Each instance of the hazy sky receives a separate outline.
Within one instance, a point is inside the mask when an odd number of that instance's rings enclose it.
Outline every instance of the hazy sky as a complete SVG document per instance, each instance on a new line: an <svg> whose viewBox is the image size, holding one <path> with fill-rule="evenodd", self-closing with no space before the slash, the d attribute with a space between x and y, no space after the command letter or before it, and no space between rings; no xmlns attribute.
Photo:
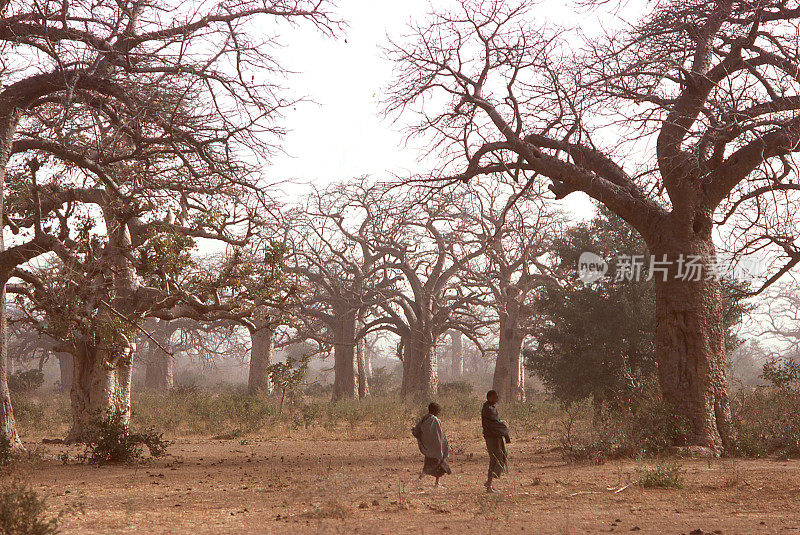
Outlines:
<svg viewBox="0 0 800 535"><path fill-rule="evenodd" d="M420 155L419 146L405 146L402 125L380 116L380 97L391 76L393 64L384 58L381 48L388 43L387 35L396 38L402 35L412 19L421 20L430 10L453 5L449 0L407 0L403 1L367 0L339 0L337 12L349 25L344 35L336 39L324 39L310 29L295 30L280 38L288 46L281 54L289 69L299 72L290 78L288 86L316 102L302 104L286 115L286 124L290 132L282 143L287 155L277 155L266 173L271 181L281 180L322 185L332 181L368 175L379 180L425 170L431 166L417 160ZM563 2L545 1L538 12L547 13L548 19L560 24L575 23L574 12L564 7ZM303 189L293 186L288 191L297 192Z"/></svg>

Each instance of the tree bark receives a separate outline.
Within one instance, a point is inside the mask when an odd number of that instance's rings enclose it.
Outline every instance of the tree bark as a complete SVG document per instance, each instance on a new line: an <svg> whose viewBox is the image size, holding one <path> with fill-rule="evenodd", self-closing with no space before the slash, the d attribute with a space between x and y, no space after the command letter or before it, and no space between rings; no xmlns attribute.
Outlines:
<svg viewBox="0 0 800 535"><path fill-rule="evenodd" d="M168 391L172 389L174 385L174 362L171 356L158 347L154 347L149 353L146 364L145 379L145 384L146 388L159 391Z"/></svg>
<svg viewBox="0 0 800 535"><path fill-rule="evenodd" d="M63 352L59 352L55 354L59 362L60 376L60 388L61 392L67 392L71 390L73 379L73 373L74 369L73 358L70 353Z"/></svg>
<svg viewBox="0 0 800 535"><path fill-rule="evenodd" d="M522 351L523 335L516 326L508 324L512 321L500 319L500 335L497 358L493 379L493 389L497 391L501 399L520 402L525 401L524 374Z"/></svg>
<svg viewBox="0 0 800 535"><path fill-rule="evenodd" d="M73 356L74 365L73 382L70 394L73 422L66 440L67 443L83 442L95 431L97 422L115 414L120 414L125 425L129 423L131 412L131 393L132 357L135 345L131 344L126 348L122 348L122 355L110 355L108 351L89 346L79 348Z"/></svg>
<svg viewBox="0 0 800 535"><path fill-rule="evenodd" d="M24 449L17 433L9 389L7 382L10 362L8 356L7 329L7 310L6 285L10 273L6 272L2 274L0 293L0 435L9 440L13 449L19 450ZM20 110L16 108L9 109L9 104L3 103L2 108L3 112L0 118L0 221L4 221L4 209L6 168L11 152L14 134L18 125L20 114ZM0 253L6 251L2 229L4 222L0 227Z"/></svg>
<svg viewBox="0 0 800 535"><path fill-rule="evenodd" d="M374 346L370 346L365 343L363 352L364 358L364 363L367 385L371 379L373 375L372 362L373 352Z"/></svg>
<svg viewBox="0 0 800 535"><path fill-rule="evenodd" d="M450 333L452 349L452 374L454 378L458 378L462 376L464 372L464 361L463 346L462 333L458 331L451 331Z"/></svg>
<svg viewBox="0 0 800 535"><path fill-rule="evenodd" d="M274 348L274 329L269 323L258 325L256 329L250 331L251 343L251 351L248 384L248 391L252 396L261 393L271 394L273 389L272 381L269 375L269 368L272 364Z"/></svg>
<svg viewBox="0 0 800 535"><path fill-rule="evenodd" d="M357 395L356 357L355 353L356 339L355 341L357 318L354 311L339 315L340 319L334 327L334 380L332 397L334 401L345 398L352 399Z"/></svg>
<svg viewBox="0 0 800 535"><path fill-rule="evenodd" d="M357 342L356 347L356 355L358 379L358 395L359 399L363 399L370 395L369 383L367 374L366 353L367 353L364 340L362 339Z"/></svg>
<svg viewBox="0 0 800 535"><path fill-rule="evenodd" d="M727 387L725 364L724 331L720 285L716 278L707 279L708 270L714 265L715 253L713 243L709 237L704 240L685 244L676 251L666 252L671 267L679 264L681 255L697 255L703 268L701 280L676 280L675 272L671 271L665 282L662 276L655 275L657 331L656 336L660 384L664 400L670 403L678 413L686 417L691 427L690 444L709 447L716 454L728 445L731 438L731 418ZM664 252L655 251L656 258L661 259Z"/></svg>
<svg viewBox="0 0 800 535"><path fill-rule="evenodd" d="M438 373L435 346L431 336L427 336L416 330L411 336L406 338L403 343L403 376L401 388L401 395L422 398L435 396L438 392Z"/></svg>
<svg viewBox="0 0 800 535"><path fill-rule="evenodd" d="M0 436L8 440L11 446L12 450L17 451L25 450L16 429L10 393L7 382L9 361L8 357L7 336L7 318L5 280L0 289ZM0 234L0 250L3 250L2 236Z"/></svg>
<svg viewBox="0 0 800 535"><path fill-rule="evenodd" d="M145 373L145 387L149 389L160 391L170 391L174 386L174 361L173 357L156 344L150 340ZM168 349L170 346L171 331L166 321L159 321L153 330L152 335L155 339L163 348Z"/></svg>

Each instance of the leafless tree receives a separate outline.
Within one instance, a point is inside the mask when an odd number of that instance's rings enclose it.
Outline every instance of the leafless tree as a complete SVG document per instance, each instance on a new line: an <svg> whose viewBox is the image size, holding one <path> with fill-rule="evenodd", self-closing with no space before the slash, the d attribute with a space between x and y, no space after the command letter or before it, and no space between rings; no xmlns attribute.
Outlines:
<svg viewBox="0 0 800 535"><path fill-rule="evenodd" d="M386 219L381 226L372 228L371 246L386 259L380 264L387 280L397 277L399 281L381 290L385 299L376 305L370 325L381 326L400 337L401 348L397 351L403 362L402 395L436 395L438 388L438 359L436 355L436 345L442 335L451 330L457 330L480 345L478 329L483 323L478 308L481 302L474 291L459 282L458 277L469 262L480 254L481 248L477 240L470 237L465 220L451 196L440 195L421 203L403 193L395 192L391 203L385 204Z"/></svg>
<svg viewBox="0 0 800 535"><path fill-rule="evenodd" d="M800 294L797 290L796 282L790 279L775 285L765 294L761 304L764 311L756 315L760 318L758 333L761 337L765 337L780 348L783 353L798 353L800 349Z"/></svg>
<svg viewBox="0 0 800 535"><path fill-rule="evenodd" d="M663 397L691 422L690 443L721 451L732 436L724 361L724 335L719 281L713 275L717 258L713 239L716 218L753 222L761 246L770 243L788 256L788 263L772 272L775 277L800 262L795 224L769 222L772 213L791 220L799 186L793 178L793 159L800 142L800 81L797 53L799 11L782 0L659 1L650 3L641 20L595 38L534 27L535 10L526 2L476 0L463 3L458 11L443 11L411 29L414 37L394 44L389 53L397 63L397 74L389 95L388 110L418 112L417 133L431 134L449 164L437 174L461 182L501 172L521 183L546 180L557 199L578 191L602 203L638 230L656 259L664 260L669 269L656 279L659 376ZM683 277L688 255L702 270L701 277Z"/></svg>
<svg viewBox="0 0 800 535"><path fill-rule="evenodd" d="M563 218L544 203L539 192L528 190L522 195L503 184L477 184L471 193L467 192L462 197L464 216L476 240L482 244L482 254L473 261L462 276L464 282L488 290L487 301L490 308L495 311L498 327L497 356L492 386L503 399L525 401L524 368L522 349L525 338L531 335L536 311L531 302L536 288L544 284L556 284L541 258L548 250L548 241L558 235Z"/></svg>
<svg viewBox="0 0 800 535"><path fill-rule="evenodd" d="M370 330L365 324L365 313L381 299L380 290L392 284L388 278L381 279L378 267L381 256L373 247L371 238L373 229L382 225L385 208L382 189L362 179L349 185L335 185L326 190L313 193L289 221L292 231L289 272L297 274L304 280L307 293L298 312L301 333L322 343L332 345L334 350L334 374L333 399L350 398L367 393L366 367L364 361L364 352L358 349L359 343Z"/></svg>

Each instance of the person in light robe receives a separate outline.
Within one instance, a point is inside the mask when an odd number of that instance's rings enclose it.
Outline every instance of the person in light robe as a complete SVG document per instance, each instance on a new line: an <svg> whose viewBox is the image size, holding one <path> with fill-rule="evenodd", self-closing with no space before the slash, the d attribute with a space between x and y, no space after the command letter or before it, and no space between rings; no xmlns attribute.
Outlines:
<svg viewBox="0 0 800 535"><path fill-rule="evenodd" d="M412 434L417 440L419 448L425 458L420 480L425 474L435 477L435 483L434 488L439 488L439 478L446 474L451 474L451 470L447 461L449 454L449 446L439 418L442 409L437 403L431 402L428 407L428 413L417 424L412 430Z"/></svg>

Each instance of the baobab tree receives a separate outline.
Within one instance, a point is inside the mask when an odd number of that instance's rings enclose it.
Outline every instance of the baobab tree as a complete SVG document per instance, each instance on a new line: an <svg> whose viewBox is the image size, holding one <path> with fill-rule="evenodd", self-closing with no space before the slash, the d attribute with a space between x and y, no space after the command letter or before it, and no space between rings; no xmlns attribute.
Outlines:
<svg viewBox="0 0 800 535"><path fill-rule="evenodd" d="M481 303L473 290L461 284L458 278L470 261L478 256L481 250L478 241L470 238L466 224L452 197L445 195L436 196L422 203L395 194L394 200L385 207L387 218L381 226L373 228L371 242L375 251L385 257L381 265L386 280L397 278L396 282L381 289L383 300L376 304L370 325L379 326L401 337L398 353L403 363L403 374L401 392L404 396L428 396L438 393L438 360L436 354L436 345L442 335L451 330L457 330L478 344L478 329L483 324L478 307Z"/></svg>
<svg viewBox="0 0 800 535"><path fill-rule="evenodd" d="M312 193L301 208L288 221L291 230L289 262L286 269L306 281L307 295L301 299L297 316L306 327L300 326L300 332L324 345L333 345L334 373L333 399L353 398L360 394L367 395L366 372L363 352L358 349L359 343L370 330L364 324L366 311L381 299L381 290L392 284L388 278L380 279L379 262L382 255L375 251L371 239L373 228L381 226L386 208L381 188L364 180L348 185L335 185L326 190ZM321 333L317 332L313 325L321 325L325 330Z"/></svg>
<svg viewBox="0 0 800 535"><path fill-rule="evenodd" d="M504 400L525 401L523 343L533 331L532 326L536 311L532 303L535 290L545 284L558 284L540 257L549 251L551 240L559 234L560 224L559 213L546 207L539 192L527 190L520 195L504 184L480 184L462 196L463 215L476 240L482 244L482 254L474 260L462 276L465 283L486 290L488 307L496 313L499 333L493 387Z"/></svg>
<svg viewBox="0 0 800 535"><path fill-rule="evenodd" d="M138 336L137 351L144 355L145 367L145 377L144 384L145 388L160 391L170 391L174 386L174 353L179 349L178 345L173 343L173 336L182 328L186 328L186 324L182 327L179 321L154 320L143 324L143 328L149 336Z"/></svg>
<svg viewBox="0 0 800 535"><path fill-rule="evenodd" d="M691 423L689 442L718 452L728 444L732 434L726 378L722 300L716 271L715 218L731 210L750 222L777 212L788 220L798 212L790 208L800 186L793 180L792 163L800 142L800 66L794 50L798 49L800 12L781 0L754 2L726 0L680 2L667 0L650 3L638 22L593 38L537 28L528 4L494 0L464 2L456 12L442 11L412 29L414 36L391 47L398 71L388 97L388 110L410 110L422 117L413 131L435 136L431 145L455 155L436 175L457 183L503 172L521 183L546 180L556 199L581 191L610 209L640 232L652 254L667 267L656 280L657 353L662 396ZM800 262L795 225L783 225L791 233L771 242L790 259L773 273L779 275ZM687 260L698 266L699 275L685 273ZM609 1L582 2L602 10Z"/></svg>
<svg viewBox="0 0 800 535"><path fill-rule="evenodd" d="M245 247L232 249L229 254L223 255L204 265L199 271L214 274L210 277L198 273L198 280L205 279L202 297L207 308L199 315L189 307L188 313L198 319L212 317L216 320L235 324L245 328L250 339L249 354L248 392L253 395L272 392L272 384L269 371L273 358L276 330L288 321L293 309L297 306L297 287L293 276L287 276L284 267L286 248L284 242L274 239L273 229L261 228L259 236Z"/></svg>

